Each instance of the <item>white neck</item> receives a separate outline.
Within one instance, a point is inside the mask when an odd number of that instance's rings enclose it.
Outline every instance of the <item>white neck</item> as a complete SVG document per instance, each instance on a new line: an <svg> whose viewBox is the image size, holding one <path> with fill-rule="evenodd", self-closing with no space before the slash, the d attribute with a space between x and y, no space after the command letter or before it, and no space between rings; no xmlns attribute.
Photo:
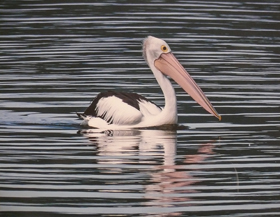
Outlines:
<svg viewBox="0 0 280 217"><path fill-rule="evenodd" d="M176 124L177 122L177 101L175 91L171 83L168 78L159 71L154 65L155 64L149 64L150 67L155 77L163 92L165 100L165 105L160 115L162 116L162 118L167 122L163 124Z"/></svg>

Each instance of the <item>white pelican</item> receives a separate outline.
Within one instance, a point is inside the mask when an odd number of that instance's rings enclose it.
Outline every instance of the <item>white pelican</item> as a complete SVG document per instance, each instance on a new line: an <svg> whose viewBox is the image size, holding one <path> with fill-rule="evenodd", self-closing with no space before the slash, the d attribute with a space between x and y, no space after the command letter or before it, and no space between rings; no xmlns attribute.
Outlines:
<svg viewBox="0 0 280 217"><path fill-rule="evenodd" d="M135 93L129 93L110 91L98 94L89 107L85 111L84 113L77 113L80 118L84 119L83 124L95 128L110 130L154 127L166 125L177 125L177 104L175 91L167 76L171 77L175 81L199 104L207 111L221 120L221 117L214 108L208 99L200 88L183 67L172 53L168 44L163 40L149 35L143 42L143 56L153 73L163 92L165 100L165 106L162 108L158 106L144 97Z"/></svg>

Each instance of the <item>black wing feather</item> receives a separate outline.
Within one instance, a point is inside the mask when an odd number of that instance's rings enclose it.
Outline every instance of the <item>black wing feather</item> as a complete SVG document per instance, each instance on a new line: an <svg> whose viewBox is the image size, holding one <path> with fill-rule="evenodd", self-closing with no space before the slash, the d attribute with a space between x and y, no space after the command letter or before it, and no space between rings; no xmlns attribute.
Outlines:
<svg viewBox="0 0 280 217"><path fill-rule="evenodd" d="M123 102L137 109L138 110L140 110L138 101L142 100L145 101L152 103L158 107L159 108L158 106L146 98L136 93L131 93L112 91L108 91L106 92L102 92L97 95L96 98L94 98L90 106L85 110L84 114L86 115L97 116L97 109L96 111L97 105L98 103L101 98L105 98L107 97L114 96L119 98L122 99Z"/></svg>

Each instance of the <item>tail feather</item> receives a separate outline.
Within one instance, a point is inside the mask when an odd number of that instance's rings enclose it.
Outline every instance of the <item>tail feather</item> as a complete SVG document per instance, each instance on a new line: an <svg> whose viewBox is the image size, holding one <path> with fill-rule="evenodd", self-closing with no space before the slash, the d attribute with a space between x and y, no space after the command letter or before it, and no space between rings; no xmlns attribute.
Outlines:
<svg viewBox="0 0 280 217"><path fill-rule="evenodd" d="M79 118L85 120L87 116L88 115L86 115L83 113L77 113L79 112L76 113Z"/></svg>

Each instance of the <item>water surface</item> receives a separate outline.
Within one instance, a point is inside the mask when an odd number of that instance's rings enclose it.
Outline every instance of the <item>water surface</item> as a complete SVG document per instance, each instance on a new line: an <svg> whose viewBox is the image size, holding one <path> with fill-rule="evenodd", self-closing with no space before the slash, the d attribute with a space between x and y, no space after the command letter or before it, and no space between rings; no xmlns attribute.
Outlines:
<svg viewBox="0 0 280 217"><path fill-rule="evenodd" d="M99 3L81 1L74 3L54 1L4 1L0 4L1 24L0 47L1 105L0 114L1 141L0 148L0 216L65 216L70 215L107 216L113 215L136 216L280 216L280 187L279 176L280 158L279 145L280 113L279 10L280 3L276 1L258 2L233 1L229 2L205 1L176 1L172 4L161 1L147 1L143 3L132 3L128 1L110 1ZM142 58L141 47L142 40L150 34L166 40L179 60L198 83L222 117L221 123L209 115L175 84L178 101L179 123L189 128L177 131L147 130L92 132L85 134L76 133L82 129L75 113L84 111L95 95L102 91L113 89L136 92L141 94L162 106L164 101L161 91L148 67Z"/></svg>

